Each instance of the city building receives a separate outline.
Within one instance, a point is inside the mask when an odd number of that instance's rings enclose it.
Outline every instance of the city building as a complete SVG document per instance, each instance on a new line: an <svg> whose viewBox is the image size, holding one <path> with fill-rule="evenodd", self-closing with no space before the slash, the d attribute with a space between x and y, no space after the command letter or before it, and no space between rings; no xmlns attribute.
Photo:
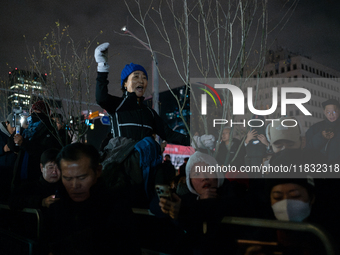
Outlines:
<svg viewBox="0 0 340 255"><path fill-rule="evenodd" d="M305 132L312 125L324 119L323 109L321 103L332 98L340 101L340 72L316 62L311 59L311 58L290 52L288 50L280 48L278 51L269 51L267 57L267 63L264 68L263 78L272 79L272 82L268 81L271 85L263 84L261 88L259 88L259 101L261 106L266 108L271 105L272 99L272 85L279 88L282 87L301 87L309 90L311 94L311 98L305 105L306 109L313 115L309 116L305 115L294 105L287 106L287 116L293 116L298 119L302 129ZM269 116L272 117L279 117L277 116Z"/></svg>
<svg viewBox="0 0 340 255"><path fill-rule="evenodd" d="M43 96L43 88L46 81L46 75L40 76L38 74L23 70L20 70L16 69L9 73L9 95L8 97L9 105L12 109L21 107L24 110L28 110L31 104L35 99Z"/></svg>
<svg viewBox="0 0 340 255"><path fill-rule="evenodd" d="M16 68L11 72L9 72L9 78L8 103L9 108L8 111L10 112L15 109L21 108L24 112L28 111L33 103L39 100L44 100L49 104L51 108L61 108L62 104L61 100L53 98L48 97L45 87L46 82L47 74L42 75L32 72L24 70L19 70Z"/></svg>
<svg viewBox="0 0 340 255"><path fill-rule="evenodd" d="M260 78L256 74L252 74L251 77L244 86L239 86L242 91L244 96L245 114L236 116L229 113L228 120L233 118L233 122L241 123L245 121L246 127L248 121L252 118L253 114L247 107L248 103L247 97L248 93L248 87L252 87L253 95L253 105L256 110L267 110L273 107L277 109L274 112L265 116L266 120L273 119L278 119L282 115L281 108L282 88L304 88L311 92L311 99L303 105L311 115L305 115L295 104L287 104L285 115L295 117L299 122L303 136L310 126L324 119L323 109L321 103L332 98L340 101L340 72L316 62L308 57L293 53L280 47L277 51L269 51L266 57L266 63ZM306 95L302 93L293 93L287 93L287 99L293 99L304 98ZM217 78L209 78L204 81L211 86L221 83ZM278 99L277 106L273 106L273 88L277 88L277 93ZM198 83L203 80L198 78L193 78L191 83ZM243 126L238 123L238 127Z"/></svg>

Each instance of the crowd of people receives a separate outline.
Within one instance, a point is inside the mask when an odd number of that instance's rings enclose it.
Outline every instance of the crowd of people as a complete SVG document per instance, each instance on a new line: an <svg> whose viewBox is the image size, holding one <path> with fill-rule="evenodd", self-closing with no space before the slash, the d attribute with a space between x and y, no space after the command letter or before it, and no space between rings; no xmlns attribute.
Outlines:
<svg viewBox="0 0 340 255"><path fill-rule="evenodd" d="M132 63L125 66L121 74L122 98L108 94L108 42L98 46L95 51L95 58L98 64L96 95L97 103L111 115L111 132L98 151L93 145L78 142L72 143L62 126L62 117L55 114L51 116L51 110L45 101L35 102L31 107L29 120L26 128L16 132L12 113L0 125L0 146L1 204L8 204L14 213L28 207L40 209L43 216L43 236L40 241L39 254L141 254L146 243L174 254L273 254L263 242L275 242L274 249L282 254L324 254L324 246L312 236L287 230L252 229L221 224L221 220L226 216L267 219L318 224L336 241L338 237L338 179L315 178L312 174L301 175L297 178L275 178L273 174L253 176L238 172L230 173L202 171L210 166L233 166L237 169L246 165L261 165L284 166L306 164L338 164L340 160L337 140L339 136L339 102L332 99L323 103L325 120L312 126L307 132L305 146L299 125L288 127L283 126L281 120L292 121L293 117L284 117L263 130L251 129L243 139L235 139L229 126L224 127L221 141L215 142L214 135L194 136L196 152L184 161L177 174L168 155L162 156L165 143L159 144L155 139L156 135L166 142L189 146L190 137L171 130L154 110L143 104L143 96L148 84L148 74L142 66ZM147 219L143 222L133 214L132 208L147 208L155 215L154 220ZM237 244L239 239L252 240L246 247ZM156 191L155 186L164 187Z"/></svg>

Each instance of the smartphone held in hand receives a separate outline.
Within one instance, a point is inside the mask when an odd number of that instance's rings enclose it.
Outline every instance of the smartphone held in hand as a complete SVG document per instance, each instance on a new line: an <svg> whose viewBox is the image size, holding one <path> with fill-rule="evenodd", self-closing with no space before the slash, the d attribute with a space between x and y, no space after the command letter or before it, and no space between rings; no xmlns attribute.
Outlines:
<svg viewBox="0 0 340 255"><path fill-rule="evenodd" d="M171 200L171 190L169 185L155 185L156 192L159 198L163 198Z"/></svg>

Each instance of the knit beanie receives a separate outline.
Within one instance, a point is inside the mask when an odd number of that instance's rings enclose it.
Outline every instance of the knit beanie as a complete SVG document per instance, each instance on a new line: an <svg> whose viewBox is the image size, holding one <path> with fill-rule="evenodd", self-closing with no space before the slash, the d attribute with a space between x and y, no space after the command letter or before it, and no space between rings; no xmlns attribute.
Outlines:
<svg viewBox="0 0 340 255"><path fill-rule="evenodd" d="M270 194L272 189L276 186L282 184L286 184L290 183L299 185L305 188L310 196L313 196L311 195L315 194L315 184L314 179L312 176L308 175L304 177L306 178L284 178L266 179L265 182L265 187L267 194Z"/></svg>
<svg viewBox="0 0 340 255"><path fill-rule="evenodd" d="M38 101L32 105L31 112L34 110L36 110L40 111L45 114L45 115L50 116L50 109L49 105L45 102L41 100L39 101Z"/></svg>
<svg viewBox="0 0 340 255"><path fill-rule="evenodd" d="M131 63L125 66L121 73L121 86L123 89L123 83L126 78L133 72L139 70L139 71L143 71L146 76L147 80L148 78L148 76L146 71L143 66L137 64Z"/></svg>
<svg viewBox="0 0 340 255"><path fill-rule="evenodd" d="M340 107L339 102L335 99L329 99L325 101L322 103L323 110L324 109L326 109L324 108L328 105L335 105L339 108Z"/></svg>

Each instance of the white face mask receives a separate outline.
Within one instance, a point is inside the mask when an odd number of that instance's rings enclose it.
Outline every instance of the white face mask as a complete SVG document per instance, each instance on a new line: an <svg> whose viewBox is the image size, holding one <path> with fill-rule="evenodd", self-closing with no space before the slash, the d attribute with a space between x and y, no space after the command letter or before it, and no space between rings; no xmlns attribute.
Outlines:
<svg viewBox="0 0 340 255"><path fill-rule="evenodd" d="M286 199L273 204L272 206L275 216L278 220L286 221L290 221L301 222L310 215L311 208L310 207L309 203L304 202L299 200L287 199Z"/></svg>

